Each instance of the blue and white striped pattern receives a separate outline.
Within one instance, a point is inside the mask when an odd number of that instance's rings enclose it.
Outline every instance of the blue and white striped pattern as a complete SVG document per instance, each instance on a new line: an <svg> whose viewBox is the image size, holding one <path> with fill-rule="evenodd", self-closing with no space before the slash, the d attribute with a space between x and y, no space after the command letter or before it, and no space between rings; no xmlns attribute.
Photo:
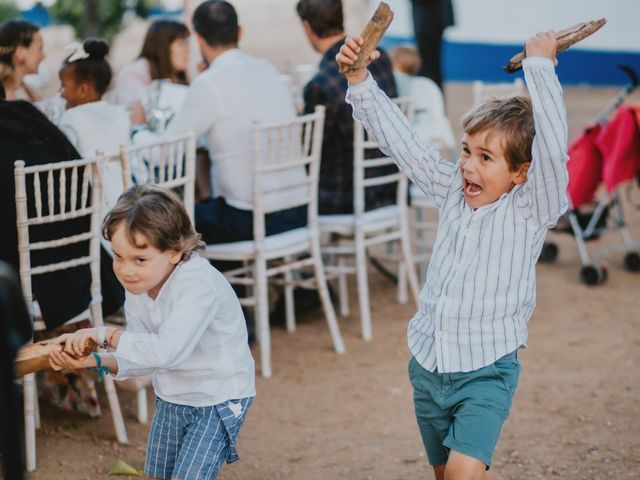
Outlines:
<svg viewBox="0 0 640 480"><path fill-rule="evenodd" d="M149 436L144 471L150 477L165 479L206 480L215 479L224 461L231 463L239 459L236 447L236 439L253 399L252 397L238 400L231 400L215 406L197 407L170 403L156 397L156 408Z"/></svg>
<svg viewBox="0 0 640 480"><path fill-rule="evenodd" d="M531 57L523 62L525 77L533 105L536 134L532 150L533 160L525 183L504 194L494 203L475 210L466 203L459 165L444 160L434 148L424 145L413 132L404 116L375 84L371 78L350 88L346 100L353 105L355 119L362 122L384 152L394 158L400 168L438 205L440 216L438 231L425 283L420 296L419 309L409 324L408 341L411 352L425 369L442 373L477 370L524 345L527 338L527 323L535 307L536 288L535 267L548 228L554 225L568 206L566 161L567 127L561 88L550 59Z"/></svg>

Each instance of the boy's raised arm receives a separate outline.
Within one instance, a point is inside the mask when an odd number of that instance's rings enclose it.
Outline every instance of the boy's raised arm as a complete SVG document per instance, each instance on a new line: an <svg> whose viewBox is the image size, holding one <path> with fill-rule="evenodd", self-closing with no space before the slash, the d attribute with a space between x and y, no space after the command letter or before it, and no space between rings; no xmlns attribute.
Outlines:
<svg viewBox="0 0 640 480"><path fill-rule="evenodd" d="M443 159L438 150L421 142L411 127L407 118L376 84L366 68L369 63L379 57L380 53L374 50L364 68L345 74L349 83L346 100L353 108L353 118L361 122L383 152L391 157L399 167L436 205L441 206L456 175L457 165ZM352 65L358 57L362 41L362 37L347 37L335 60L340 64Z"/></svg>
<svg viewBox="0 0 640 480"><path fill-rule="evenodd" d="M541 226L552 227L566 210L568 206L567 194L568 176L566 168L567 154L567 130L566 113L562 95L562 89L554 70L556 47L556 40L554 32L538 33L526 42L527 57L523 62L525 78L532 103L535 127L535 135L532 148L532 162L523 193L533 216Z"/></svg>

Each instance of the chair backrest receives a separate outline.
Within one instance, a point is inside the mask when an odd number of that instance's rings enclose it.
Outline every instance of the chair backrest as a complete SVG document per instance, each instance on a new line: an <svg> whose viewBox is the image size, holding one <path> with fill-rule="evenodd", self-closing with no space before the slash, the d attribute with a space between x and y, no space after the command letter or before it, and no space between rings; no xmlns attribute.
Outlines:
<svg viewBox="0 0 640 480"><path fill-rule="evenodd" d="M398 169L393 160L380 152L377 144L369 135L362 123L354 120L354 215L359 216L365 212L367 198L374 189L387 188L391 191L395 188L395 200L394 204L406 207L408 183L407 177ZM412 108L410 97L399 97L392 100L408 118L411 123L412 117Z"/></svg>
<svg viewBox="0 0 640 480"><path fill-rule="evenodd" d="M307 206L308 226L314 232L317 228L317 207L318 183L325 114L325 106L316 106L314 113L300 116L287 122L268 124L256 124L253 129L253 166L254 240L259 243L265 238L265 214L297 207Z"/></svg>
<svg viewBox="0 0 640 480"><path fill-rule="evenodd" d="M513 96L522 96L527 94L524 82L521 78L516 78L513 82L501 83L488 83L481 81L474 81L472 85L473 97L473 105L476 105L490 98L507 98Z"/></svg>
<svg viewBox="0 0 640 480"><path fill-rule="evenodd" d="M26 303L33 315L33 303L32 276L73 268L89 264L91 276L90 290L92 318L95 324L102 324L100 269L100 232L102 188L101 179L102 157L95 158L75 160L25 167L25 162L20 160L14 163L16 194L16 206L20 278ZM30 241L30 228L70 221L76 219L86 220L78 223L78 230L71 235L34 242ZM66 257L65 260L32 266L32 252L56 249L88 241L88 253L82 248L78 248L79 256ZM36 330L44 330L44 324L34 324Z"/></svg>
<svg viewBox="0 0 640 480"><path fill-rule="evenodd" d="M130 187L135 183L141 184L148 183L159 185L173 190L182 199L190 219L194 222L195 194L195 173L196 151L195 137L193 131L176 137L138 145L122 146L120 151L125 189Z"/></svg>

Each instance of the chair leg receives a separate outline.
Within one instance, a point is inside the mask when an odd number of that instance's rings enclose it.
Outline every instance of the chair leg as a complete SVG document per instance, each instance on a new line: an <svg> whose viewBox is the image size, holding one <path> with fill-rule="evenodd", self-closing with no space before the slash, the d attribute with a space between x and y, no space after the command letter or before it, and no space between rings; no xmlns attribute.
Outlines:
<svg viewBox="0 0 640 480"><path fill-rule="evenodd" d="M416 270L414 267L415 263L411 247L410 237L407 214L405 213L401 221L401 243L402 259L407 268L406 269L408 276L409 284L417 307L418 306L419 300L420 283L419 283Z"/></svg>
<svg viewBox="0 0 640 480"><path fill-rule="evenodd" d="M350 315L349 300L348 286L347 277L347 273L340 273L338 277L339 299L340 315L345 317ZM341 270L346 267L346 258L343 256L338 256L338 266Z"/></svg>
<svg viewBox="0 0 640 480"><path fill-rule="evenodd" d="M284 274L285 285L284 289L285 301L286 327L288 332L294 332L296 328L295 318L294 297L293 287L292 283L293 279L293 273L288 269ZM285 259L286 263L292 263L292 258L287 256Z"/></svg>
<svg viewBox="0 0 640 480"><path fill-rule="evenodd" d="M146 387L142 387L136 392L137 406L137 415L139 423L146 424L148 421L148 414L147 395L147 391Z"/></svg>
<svg viewBox="0 0 640 480"><path fill-rule="evenodd" d="M397 299L398 303L402 304L406 304L408 299L407 290L407 268L412 268L411 266L407 266L403 255L401 253L398 257L398 282Z"/></svg>
<svg viewBox="0 0 640 480"><path fill-rule="evenodd" d="M40 429L41 427L41 422L39 404L39 400L37 390L37 382L33 392L34 396L34 405L35 421L35 425L36 429Z"/></svg>
<svg viewBox="0 0 640 480"><path fill-rule="evenodd" d="M261 369L263 377L268 378L272 375L271 367L270 346L270 340L268 302L268 284L266 274L266 261L258 257L255 262L255 279L254 290L256 302L255 311L256 330L258 335L258 340L260 344L261 360Z"/></svg>
<svg viewBox="0 0 640 480"><path fill-rule="evenodd" d="M110 376L106 376L104 380L104 386L106 391L112 417L116 433L116 436L119 443L128 443L128 440L124 422L115 386L114 381Z"/></svg>
<svg viewBox="0 0 640 480"><path fill-rule="evenodd" d="M28 472L33 472L36 468L36 442L35 433L36 425L34 404L36 395L35 374L28 374L23 377L24 414L25 428L26 467Z"/></svg>
<svg viewBox="0 0 640 480"><path fill-rule="evenodd" d="M311 254L314 261L314 266L316 282L318 291L323 307L324 312L332 339L335 351L340 354L345 353L345 346L340 331L331 299L329 293L324 267L322 263L320 246L318 242L312 240L311 250ZM338 278L342 279L344 276L342 275Z"/></svg>
<svg viewBox="0 0 640 480"><path fill-rule="evenodd" d="M372 338L372 332L369 297L366 256L366 248L364 242L364 234L357 232L355 240L356 268L359 301L361 321L362 334L364 341L370 341Z"/></svg>

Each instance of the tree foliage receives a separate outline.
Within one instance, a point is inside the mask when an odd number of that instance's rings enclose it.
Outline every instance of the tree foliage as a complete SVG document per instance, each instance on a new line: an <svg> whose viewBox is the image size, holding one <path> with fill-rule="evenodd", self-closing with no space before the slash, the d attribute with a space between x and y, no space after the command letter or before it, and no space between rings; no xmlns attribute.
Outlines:
<svg viewBox="0 0 640 480"><path fill-rule="evenodd" d="M125 12L129 11L139 16L145 17L150 3L155 3L148 0L56 0L50 10L57 23L68 23L73 27L77 37L81 39L93 36L103 37L110 41L120 29Z"/></svg>
<svg viewBox="0 0 640 480"><path fill-rule="evenodd" d="M0 0L0 24L10 20L14 19L20 16L20 12L14 1L8 0Z"/></svg>

